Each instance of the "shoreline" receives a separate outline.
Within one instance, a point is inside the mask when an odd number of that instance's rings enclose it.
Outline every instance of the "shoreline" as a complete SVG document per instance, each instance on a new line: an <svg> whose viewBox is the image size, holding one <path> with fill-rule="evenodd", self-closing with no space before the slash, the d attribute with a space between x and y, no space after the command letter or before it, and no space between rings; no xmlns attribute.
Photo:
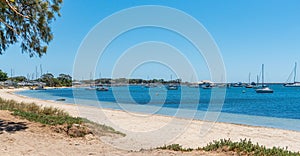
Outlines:
<svg viewBox="0 0 300 156"><path fill-rule="evenodd" d="M199 120L190 120L183 118L172 117L163 115L158 115L127 112L126 111L101 108L97 108L90 106L83 106L76 104L71 104L47 100L36 99L16 94L14 92L22 90L18 89L2 89L0 92L0 97L4 99L13 100L20 102L33 102L40 105L56 107L63 109L71 115L76 116L84 117L90 120L113 127L113 128L126 134L126 137L112 140L109 138L102 138L101 140L117 148L132 150L138 150L142 148L146 149L159 147L165 144L180 144L184 147L189 147L193 148L202 147L214 140L225 139L229 138L234 141L238 141L241 139L249 138L254 143L258 142L260 144L269 147L284 147L288 146L288 149L294 151L300 151L300 132L291 130L285 130L281 129L230 123L205 121Z"/></svg>
<svg viewBox="0 0 300 156"><path fill-rule="evenodd" d="M149 115L155 115L164 117L168 117L189 120L203 121L212 123L216 122L217 123L226 123L236 125L248 126L253 127L261 127L277 129L288 130L298 132L300 132L300 119L288 118L273 117L265 116L258 116L243 114L239 114L223 112L210 112L209 115L213 115L218 114L217 117L212 120L205 117L207 112L197 110L195 113L194 110L184 109L182 110L186 113L181 113L181 115L177 115L177 109L175 108L166 108L172 112L176 112L175 114L170 114L162 112L162 113L142 111L138 106L130 104L123 103L119 103L103 101L99 102L102 106L98 107L97 105L94 105L95 101L93 100L85 100L79 99L79 102L74 101L70 100L72 98L60 97L62 98L66 98L66 101L58 101L53 99L49 100L45 99L41 99L46 101L63 103L69 105L69 104L73 106L76 105L87 107L107 110L124 112L136 114ZM130 107L129 111L123 109L119 108L114 108L110 105L126 105L127 108ZM15 95L20 96L27 98L34 98L39 99L39 98L14 93ZM157 106L142 106L143 109L147 108L151 110ZM194 116L184 115L185 114L191 114L194 113ZM46 89L53 89L53 87L50 87ZM64 88L73 88L71 87L61 87ZM25 88L20 91L26 90ZM56 86L55 89L59 89ZM18 92L17 90L12 92ZM82 105L85 104L90 103L87 105Z"/></svg>

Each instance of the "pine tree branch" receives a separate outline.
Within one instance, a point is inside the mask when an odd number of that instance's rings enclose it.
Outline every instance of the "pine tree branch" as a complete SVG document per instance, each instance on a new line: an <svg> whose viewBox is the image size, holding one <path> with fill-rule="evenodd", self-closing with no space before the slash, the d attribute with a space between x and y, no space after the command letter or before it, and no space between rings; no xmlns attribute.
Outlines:
<svg viewBox="0 0 300 156"><path fill-rule="evenodd" d="M0 22L2 22L4 24L10 29L19 35L19 33L11 26L7 23L1 18L0 17Z"/></svg>
<svg viewBox="0 0 300 156"><path fill-rule="evenodd" d="M5 0L6 4L10 7L10 9L18 15L24 17L25 18L29 18L29 16L21 14L21 13L17 11L15 7L12 6L8 0Z"/></svg>

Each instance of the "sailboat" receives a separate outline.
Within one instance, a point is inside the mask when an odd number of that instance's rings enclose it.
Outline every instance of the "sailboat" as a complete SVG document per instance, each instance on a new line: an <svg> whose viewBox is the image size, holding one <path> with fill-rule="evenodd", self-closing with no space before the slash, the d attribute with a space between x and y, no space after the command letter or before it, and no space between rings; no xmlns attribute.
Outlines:
<svg viewBox="0 0 300 156"><path fill-rule="evenodd" d="M285 83L284 86L287 87L300 87L300 82L296 82L297 67L297 62L295 62L294 70L292 72L294 77L292 78L294 79L293 82L294 83Z"/></svg>
<svg viewBox="0 0 300 156"><path fill-rule="evenodd" d="M101 77L101 71L99 74L99 78L100 82L99 83L101 84L97 85L96 90L97 91L108 91L109 90L106 86L105 88L103 84L102 86Z"/></svg>
<svg viewBox="0 0 300 156"><path fill-rule="evenodd" d="M253 88L253 85L252 87L250 80L251 82L250 78L251 80L251 73L249 73L249 83L244 87L247 88Z"/></svg>
<svg viewBox="0 0 300 156"><path fill-rule="evenodd" d="M264 64L262 64L262 86L260 88L256 89L256 93L273 93L274 91L268 87L269 86L264 85Z"/></svg>
<svg viewBox="0 0 300 156"><path fill-rule="evenodd" d="M176 84L172 84L172 74L171 76L171 85L170 83L167 87L168 90L178 90L178 85Z"/></svg>
<svg viewBox="0 0 300 156"><path fill-rule="evenodd" d="M258 83L259 85L259 77L261 76L257 75L257 81L255 85L253 87L254 89L258 89L259 87Z"/></svg>

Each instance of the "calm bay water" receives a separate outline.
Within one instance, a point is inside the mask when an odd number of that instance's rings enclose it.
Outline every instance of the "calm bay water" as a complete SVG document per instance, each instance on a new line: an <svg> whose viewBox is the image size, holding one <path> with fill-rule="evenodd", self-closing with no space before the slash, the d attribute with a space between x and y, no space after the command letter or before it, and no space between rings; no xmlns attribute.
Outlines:
<svg viewBox="0 0 300 156"><path fill-rule="evenodd" d="M48 100L55 100L59 98L65 98L67 103L75 103L74 98L76 96L76 102L85 105L122 110L146 113L150 113L181 117L201 119L207 119L206 113L209 107L209 103L211 98L211 89L190 88L186 86L182 86L180 90L166 90L166 87L145 88L141 86L130 86L129 88L124 86L125 87L115 87L106 92L102 92L91 90L86 90L85 88L36 90L29 90L20 92L17 94ZM220 114L217 121L251 125L271 127L287 129L300 131L300 88L292 88L284 87L281 85L269 85L275 92L272 94L257 94L254 89L240 88L227 88L226 91L224 103ZM186 110L186 114L177 114L179 109L182 110ZM100 101L100 104L96 102L94 101Z"/></svg>

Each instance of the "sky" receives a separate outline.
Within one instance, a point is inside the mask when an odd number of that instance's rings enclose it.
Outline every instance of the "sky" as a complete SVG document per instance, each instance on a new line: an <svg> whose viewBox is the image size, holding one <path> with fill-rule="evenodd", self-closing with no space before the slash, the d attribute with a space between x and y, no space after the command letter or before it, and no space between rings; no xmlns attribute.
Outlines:
<svg viewBox="0 0 300 156"><path fill-rule="evenodd" d="M279 0L231 0L227 1L209 0L193 0L187 1L179 0L169 1L149 0L123 1L113 0L109 1L89 0L64 0L61 11L62 17L58 17L56 21L51 24L52 30L54 34L54 39L49 45L47 54L41 58L37 57L30 58L28 54L22 54L18 44L12 46L2 55L0 55L0 69L11 75L11 70L13 76L24 75L35 73L36 67L38 68L38 75L40 75L40 67L41 65L44 73L49 72L57 76L61 73L73 75L73 69L77 54L80 47L90 31L98 25L101 21L122 10L129 8L146 5L156 5L174 8L188 14L202 24L214 40L218 47L225 66L226 74L226 81L231 82L247 82L249 73L251 73L251 81L256 81L256 75L260 73L261 69L261 64L265 64L265 82L286 82L293 68L295 62L300 63L300 1L296 0L289 0L285 1ZM122 57L132 48L148 41L152 41L164 43L170 45L179 51L190 63L193 67L196 74L191 73L187 73L183 76L179 77L176 70L163 63L153 62L141 63L131 71L131 78L139 78L150 79L157 78L170 79L181 78L186 81L192 81L210 79L210 71L203 56L199 54L195 48L187 39L175 32L164 29L152 27L144 27L131 30L120 35L106 48L98 62L94 74L94 69L83 69L82 75L76 77L76 79L89 79L92 72L92 77L111 77L115 66ZM120 21L115 27L129 23L125 19ZM174 55L167 55L168 58L176 60L180 66L181 61L176 59ZM152 51L144 51L140 53L145 56L151 55ZM100 35L95 41L105 39L106 35ZM135 58L131 58L130 62L135 60Z"/></svg>

